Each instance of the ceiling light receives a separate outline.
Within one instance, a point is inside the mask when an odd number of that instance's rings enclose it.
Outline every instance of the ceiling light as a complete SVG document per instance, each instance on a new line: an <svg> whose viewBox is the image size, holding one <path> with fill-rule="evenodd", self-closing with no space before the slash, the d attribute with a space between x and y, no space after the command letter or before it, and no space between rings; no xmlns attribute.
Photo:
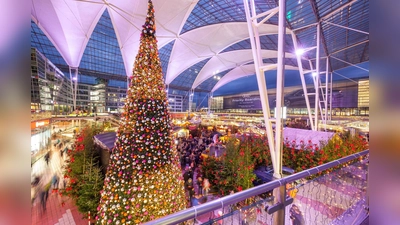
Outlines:
<svg viewBox="0 0 400 225"><path fill-rule="evenodd" d="M301 56L303 53L304 55L305 50L303 49L297 49L296 51L296 55Z"/></svg>

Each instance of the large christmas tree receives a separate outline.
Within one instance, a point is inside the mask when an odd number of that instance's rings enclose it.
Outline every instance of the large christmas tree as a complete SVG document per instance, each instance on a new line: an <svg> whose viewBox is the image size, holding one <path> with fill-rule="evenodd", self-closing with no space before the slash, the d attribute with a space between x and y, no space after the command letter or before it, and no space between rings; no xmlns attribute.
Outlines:
<svg viewBox="0 0 400 225"><path fill-rule="evenodd" d="M122 118L122 123L117 132L117 140L111 156L98 210L97 224L140 224L176 212L185 208L186 204L182 174L179 168L176 149L172 140L167 98L163 78L155 34L154 10L151 0L149 0L146 20L141 33L139 51L136 58Z"/></svg>

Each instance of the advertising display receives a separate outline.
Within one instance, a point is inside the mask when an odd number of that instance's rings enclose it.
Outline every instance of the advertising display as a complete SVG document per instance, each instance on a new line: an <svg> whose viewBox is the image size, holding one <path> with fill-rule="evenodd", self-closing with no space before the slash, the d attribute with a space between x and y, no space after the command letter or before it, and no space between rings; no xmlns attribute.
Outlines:
<svg viewBox="0 0 400 225"><path fill-rule="evenodd" d="M350 86L342 88L334 88L332 91L332 108L356 108L358 99L357 90L357 86ZM290 108L306 108L306 104L303 89L299 89L284 95L284 105ZM314 95L309 97L309 101L312 108L315 104L315 99ZM307 91L309 93L315 93L315 88L308 88ZM321 102L323 97L321 91L320 93ZM328 95L328 101L330 101L330 95Z"/></svg>
<svg viewBox="0 0 400 225"><path fill-rule="evenodd" d="M340 88L333 88L332 93L332 108L357 108L358 96L358 89L357 85L353 85ZM232 97L223 97L223 109L240 109L257 110L261 110L262 108L260 97L259 95L248 95L244 94L244 95ZM306 103L303 90L304 89L300 88L284 95L284 106L288 108L307 108ZM269 106L271 109L276 107L276 99L275 94L271 95L268 95ZM313 96L309 96L309 102L312 108L315 104L315 95L311 95ZM315 88L308 88L307 90L308 94L315 94ZM323 95L320 91L320 97L322 102ZM328 94L328 101L330 101L331 96Z"/></svg>
<svg viewBox="0 0 400 225"><path fill-rule="evenodd" d="M223 109L262 109L260 97L259 95L243 95L241 96L226 98L223 99Z"/></svg>
<svg viewBox="0 0 400 225"><path fill-rule="evenodd" d="M31 130L35 130L34 129L49 125L50 123L50 119L43 119L45 120L40 120L31 122Z"/></svg>

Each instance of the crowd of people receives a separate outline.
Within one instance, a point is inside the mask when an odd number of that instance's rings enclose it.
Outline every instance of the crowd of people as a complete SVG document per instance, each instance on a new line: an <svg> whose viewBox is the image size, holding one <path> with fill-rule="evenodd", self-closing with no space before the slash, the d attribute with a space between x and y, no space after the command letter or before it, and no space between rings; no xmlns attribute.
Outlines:
<svg viewBox="0 0 400 225"><path fill-rule="evenodd" d="M50 192L65 188L67 182L63 178L62 173L59 167L64 163L65 155L67 148L65 140L58 140L60 139L54 141L53 148L49 149L47 153L43 157L43 158L34 164L36 168L32 170L32 180L31 185L32 193L31 200L32 204L40 204L39 211L42 215L46 212L47 204Z"/></svg>
<svg viewBox="0 0 400 225"><path fill-rule="evenodd" d="M203 128L202 132L198 132L199 136L195 136L189 135L189 137L181 137L177 139L177 148L179 155L181 168L183 172L183 176L185 184L185 190L188 202L189 207L200 204L201 201L205 201L210 191L210 184L208 180L203 178L200 173L199 168L204 158L213 152L217 148L223 148L222 144L219 140L220 134L214 129L211 131L207 131ZM198 200L203 199L200 201Z"/></svg>
<svg viewBox="0 0 400 225"><path fill-rule="evenodd" d="M189 207L195 206L206 203L214 198L210 193L211 187L209 181L201 176L199 168L204 158L210 156L217 156L217 149L224 149L224 143L220 141L220 135L214 128L213 131L207 131L203 130L199 136L193 136L191 135L187 138L182 137L177 139L177 149L179 154L181 167L185 184L184 186ZM293 205L290 210L290 217L293 223L301 225L304 224L304 219L297 206ZM204 221L195 220L195 224L200 224L204 222L212 220L221 216L222 212L221 210L211 211L211 212L204 216ZM291 186L287 186L289 196L294 198L297 192L297 189L293 189ZM221 221L217 221L217 223L221 223Z"/></svg>

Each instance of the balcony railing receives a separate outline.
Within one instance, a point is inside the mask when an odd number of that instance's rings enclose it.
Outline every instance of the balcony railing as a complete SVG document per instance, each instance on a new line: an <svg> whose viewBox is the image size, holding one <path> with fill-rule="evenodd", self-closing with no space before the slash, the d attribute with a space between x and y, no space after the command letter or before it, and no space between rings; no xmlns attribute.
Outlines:
<svg viewBox="0 0 400 225"><path fill-rule="evenodd" d="M48 111L48 112L35 113L31 113L31 121L41 120L44 119L48 119L52 117L52 113Z"/></svg>
<svg viewBox="0 0 400 225"><path fill-rule="evenodd" d="M178 224L187 221L192 224L272 224L274 213L272 209L274 204L270 197L262 196L267 192L271 191L275 188L282 186L286 186L287 199L285 205L285 224L360 224L368 215L367 191L368 167L369 160L368 159L369 149L292 175L267 183L233 194L204 203L146 223L144 225L169 224ZM312 179L306 179L312 176L326 170L330 170L330 172ZM237 206L246 200L252 203L242 206ZM294 185L288 188L287 184Z"/></svg>

